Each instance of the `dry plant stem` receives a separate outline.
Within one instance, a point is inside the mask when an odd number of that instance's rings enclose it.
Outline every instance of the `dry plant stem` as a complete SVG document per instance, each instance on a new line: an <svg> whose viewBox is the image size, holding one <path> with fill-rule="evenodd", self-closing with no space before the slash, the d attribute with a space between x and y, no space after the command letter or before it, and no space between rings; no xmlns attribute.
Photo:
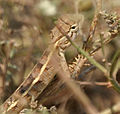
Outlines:
<svg viewBox="0 0 120 114"><path fill-rule="evenodd" d="M118 50L114 56L113 59L112 65L110 71L110 79L109 79L115 90L119 92L120 94L120 86L116 80L114 79L113 74L114 76L114 71L116 68L117 63L120 56L120 50Z"/></svg>
<svg viewBox="0 0 120 114"><path fill-rule="evenodd" d="M5 85L5 81L7 70L7 66L8 62L7 57L3 60L3 67L1 75L1 80L2 81L1 84L2 82L1 87L0 90L1 88L0 92L1 90L0 97L4 96Z"/></svg>
<svg viewBox="0 0 120 114"><path fill-rule="evenodd" d="M111 36L111 37L104 41L103 44L105 45L112 41L115 37L116 36ZM90 55L92 55L102 47L100 46L98 47L94 50L90 52Z"/></svg>
<svg viewBox="0 0 120 114"><path fill-rule="evenodd" d="M93 82L81 81L77 81L78 84L83 85L87 85L85 86L90 85L105 86L108 86L109 84L109 82Z"/></svg>
<svg viewBox="0 0 120 114"><path fill-rule="evenodd" d="M29 49L28 52L27 56L24 58L22 67L20 73L20 78L19 81L20 79L19 83L21 83L23 81L26 67L28 66L26 65L29 65L31 59L32 53L35 45L36 35L35 37L33 28L28 26L30 30L31 35L30 33L31 37L31 39L30 39L32 43L32 44Z"/></svg>
<svg viewBox="0 0 120 114"><path fill-rule="evenodd" d="M7 72L7 67L8 61L8 57L6 57L4 63L4 70L3 83L3 92L4 92L5 88L5 80ZM4 93L3 93L3 94L4 94Z"/></svg>
<svg viewBox="0 0 120 114"><path fill-rule="evenodd" d="M92 39L94 35L95 31L98 21L99 16L100 14L99 13L101 10L102 5L101 7L102 3L102 0L96 0L97 3L96 8L98 9L95 10L95 14L92 22L90 28L89 35L88 35L86 43L83 45L83 49L87 50L88 48L93 47L91 45L92 45L91 42L92 44ZM90 47L88 46L90 45ZM89 44L89 43L90 43L90 44Z"/></svg>
<svg viewBox="0 0 120 114"><path fill-rule="evenodd" d="M107 109L99 113L102 114L112 114L120 112L120 102L116 104L110 108Z"/></svg>

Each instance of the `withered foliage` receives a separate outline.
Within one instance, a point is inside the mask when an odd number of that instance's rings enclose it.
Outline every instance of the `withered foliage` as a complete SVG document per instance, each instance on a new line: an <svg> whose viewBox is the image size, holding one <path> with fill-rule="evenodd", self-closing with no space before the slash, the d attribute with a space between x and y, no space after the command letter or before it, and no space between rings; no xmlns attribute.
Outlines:
<svg viewBox="0 0 120 114"><path fill-rule="evenodd" d="M100 3L101 0L97 0L99 8L96 6L96 2L93 0L75 0L77 1L69 0L25 0L0 0L0 103L3 104L6 99L9 98L16 89L29 73L33 67L38 61L44 51L50 44L50 38L49 34L51 30L55 24L56 19L62 14L70 13L72 15L78 15L80 12L84 17L84 22L82 26L82 32L80 37L75 41L77 45L89 54L89 56L93 58L101 64L107 69L108 73L107 75L113 75L109 78L105 78L105 73L100 71L100 69L95 67L95 65L91 63L86 59L80 70L76 71L72 74L72 77L76 76L73 80L73 84L75 81L75 87L81 87L83 92L87 97L93 105L96 110L102 113L106 110L110 112L105 114L111 114L115 112L120 114L120 108L113 108L116 107L120 107L120 95L119 91L120 73L119 55L120 43L120 0L114 0L114 2L110 0L104 0ZM73 89L68 85L72 82L68 83L66 82L60 86L59 85L60 76L56 76L53 81L56 80L55 83L50 83L44 91L39 97L29 104L29 107L23 109L20 113L23 114L58 114L56 113L65 114L78 114L89 113L86 111L89 107L88 105L86 109L79 99L79 94L77 97L77 92L72 91ZM65 52L68 64L74 60L74 58L78 53L76 49L72 46ZM79 76L74 74L79 71ZM80 60L84 59L83 55ZM76 67L76 64L73 65Z"/></svg>

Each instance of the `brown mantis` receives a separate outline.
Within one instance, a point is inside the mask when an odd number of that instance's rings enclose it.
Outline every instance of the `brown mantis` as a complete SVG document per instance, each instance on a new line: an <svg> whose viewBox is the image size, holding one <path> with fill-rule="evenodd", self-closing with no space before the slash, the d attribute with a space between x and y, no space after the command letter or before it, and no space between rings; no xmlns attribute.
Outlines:
<svg viewBox="0 0 120 114"><path fill-rule="evenodd" d="M18 112L26 106L28 105L32 98L33 96L35 100L42 92L52 80L59 69L53 64L55 59L59 62L59 66L60 66L67 76L70 76L70 72L65 58L64 56L64 52L66 48L70 46L71 44L63 34L59 32L58 28L56 27L55 26L51 32L51 37L52 45L45 51L43 55L40 59L39 64L38 62L28 76L18 88L5 102L2 106L4 107L2 107L5 111L3 112L10 112L15 111L13 112ZM63 28L63 29L69 37L73 40L76 38L79 33L80 28L79 27L79 22L74 21L70 16L66 15L67 16L62 16L58 19L57 24L58 25Z"/></svg>

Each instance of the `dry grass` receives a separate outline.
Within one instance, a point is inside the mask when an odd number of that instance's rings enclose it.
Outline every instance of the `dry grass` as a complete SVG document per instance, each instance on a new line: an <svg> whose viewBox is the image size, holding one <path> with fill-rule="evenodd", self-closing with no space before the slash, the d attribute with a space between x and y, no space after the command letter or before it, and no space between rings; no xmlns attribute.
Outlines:
<svg viewBox="0 0 120 114"><path fill-rule="evenodd" d="M57 82L52 85L46 89L42 95L38 97L37 102L38 108L34 107L35 104L30 105L27 109L22 110L23 113L28 114L54 114L58 113L63 114L84 114L93 114L98 113L105 114L120 113L119 105L120 103L120 92L119 82L120 74L119 70L120 66L119 61L120 25L120 19L119 15L120 5L120 1L118 0L110 1L112 0L103 0L101 5L101 0L97 0L97 7L95 0L75 0L77 1L69 0L33 0L29 1L7 0L0 0L0 96L1 104L12 94L24 79L29 73L33 67L38 61L45 49L50 45L50 41L49 34L54 25L55 20L61 15L64 14L69 13L73 15L75 14L82 13L85 17L83 26L82 27L82 33L81 37L84 37L76 40L76 44L81 48L77 49L79 53L82 53L82 57L81 62L79 65L78 71L80 75L73 80L69 79L65 74L60 71L58 74L57 78L62 81L62 85ZM69 64L77 54L76 46L73 46L66 51L66 57ZM96 66L98 68L91 70L87 72L86 70L88 66L83 65L90 62ZM99 13L105 9L108 13L103 12ZM53 88L57 87L57 92L56 90L55 93ZM88 59L83 59L83 55L89 57L85 57ZM55 60L54 63L57 68L57 63ZM87 55L83 52L87 52ZM118 50L117 55L116 50ZM75 71L72 75L76 73ZM60 92L58 89L60 87ZM79 49L83 49L82 51ZM46 91L48 92L46 95ZM91 62L86 61L88 60ZM83 44L83 46L80 45Z"/></svg>

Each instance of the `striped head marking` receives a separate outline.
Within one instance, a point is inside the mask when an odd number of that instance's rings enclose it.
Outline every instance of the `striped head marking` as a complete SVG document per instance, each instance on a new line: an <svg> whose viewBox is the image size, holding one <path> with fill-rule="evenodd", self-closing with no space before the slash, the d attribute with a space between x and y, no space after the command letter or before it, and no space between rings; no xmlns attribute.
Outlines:
<svg viewBox="0 0 120 114"><path fill-rule="evenodd" d="M57 25L61 28L62 28L65 33L72 39L70 40L74 40L78 35L80 30L79 24L79 21L75 21L75 18L72 17L72 15L63 15L65 16L61 16L56 23L56 25ZM52 31L51 30L51 35L52 43L60 42L58 43L59 47L61 47L63 49L64 49L70 46L70 42L67 40L66 36L65 36L61 33L57 27L54 27Z"/></svg>

